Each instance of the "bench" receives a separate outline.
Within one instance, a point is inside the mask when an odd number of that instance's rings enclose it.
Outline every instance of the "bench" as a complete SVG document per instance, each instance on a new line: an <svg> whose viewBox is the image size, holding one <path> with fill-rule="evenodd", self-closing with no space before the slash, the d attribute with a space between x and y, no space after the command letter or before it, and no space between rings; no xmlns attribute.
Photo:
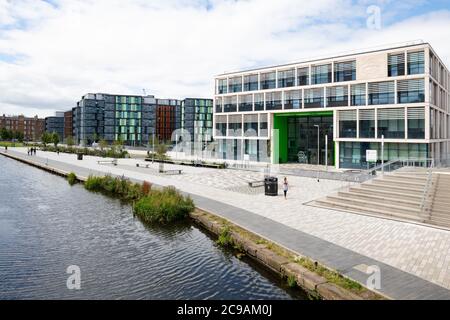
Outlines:
<svg viewBox="0 0 450 320"><path fill-rule="evenodd" d="M265 185L265 181L250 181L252 182L248 182L248 186L251 188L261 187Z"/></svg>
<svg viewBox="0 0 450 320"><path fill-rule="evenodd" d="M113 159L115 160L110 161L112 160L102 160L96 162L99 164L114 164L112 165L117 166L117 159Z"/></svg>
<svg viewBox="0 0 450 320"><path fill-rule="evenodd" d="M178 169L176 170L168 170L162 171L162 173L170 175L180 175L182 174L182 170L178 170Z"/></svg>
<svg viewBox="0 0 450 320"><path fill-rule="evenodd" d="M149 164L146 164L141 167L149 168ZM140 167L140 164L138 163L137 162L136 167Z"/></svg>

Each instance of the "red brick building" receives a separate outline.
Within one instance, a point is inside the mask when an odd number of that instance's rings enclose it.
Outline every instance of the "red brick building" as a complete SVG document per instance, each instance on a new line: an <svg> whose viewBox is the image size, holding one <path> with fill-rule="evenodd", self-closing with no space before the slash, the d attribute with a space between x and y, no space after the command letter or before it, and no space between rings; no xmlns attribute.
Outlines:
<svg viewBox="0 0 450 320"><path fill-rule="evenodd" d="M3 116L0 116L0 129L4 128L11 131L16 132L20 132L24 134L24 141L36 141L40 139L45 130L45 119L41 119L36 116L32 118L26 117L22 115L16 116L5 116L3 113Z"/></svg>
<svg viewBox="0 0 450 320"><path fill-rule="evenodd" d="M73 137L73 114L71 109L70 111L68 111L64 112L64 139L66 139L70 137Z"/></svg>

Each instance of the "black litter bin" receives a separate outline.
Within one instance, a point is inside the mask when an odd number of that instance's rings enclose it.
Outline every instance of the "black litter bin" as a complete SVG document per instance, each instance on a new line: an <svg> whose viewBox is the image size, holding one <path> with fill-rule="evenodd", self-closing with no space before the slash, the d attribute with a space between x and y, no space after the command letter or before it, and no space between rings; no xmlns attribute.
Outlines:
<svg viewBox="0 0 450 320"><path fill-rule="evenodd" d="M83 160L83 154L82 153L78 153L77 155L77 159L79 160Z"/></svg>
<svg viewBox="0 0 450 320"><path fill-rule="evenodd" d="M266 176L264 186L265 184L265 195L268 196L278 196L278 178L274 177L267 177Z"/></svg>

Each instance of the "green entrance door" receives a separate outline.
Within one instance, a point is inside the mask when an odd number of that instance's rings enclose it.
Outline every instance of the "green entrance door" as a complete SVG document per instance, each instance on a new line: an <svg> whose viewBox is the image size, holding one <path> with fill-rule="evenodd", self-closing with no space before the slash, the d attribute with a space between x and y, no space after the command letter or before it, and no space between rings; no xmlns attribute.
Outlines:
<svg viewBox="0 0 450 320"><path fill-rule="evenodd" d="M279 139L278 143L280 158L280 163L293 163L316 164L326 165L325 156L328 155L328 165L334 165L333 119L332 113L327 112L313 113L296 113L295 115L287 114L275 115L274 129L279 129ZM328 153L325 149L326 146L325 139L328 135Z"/></svg>

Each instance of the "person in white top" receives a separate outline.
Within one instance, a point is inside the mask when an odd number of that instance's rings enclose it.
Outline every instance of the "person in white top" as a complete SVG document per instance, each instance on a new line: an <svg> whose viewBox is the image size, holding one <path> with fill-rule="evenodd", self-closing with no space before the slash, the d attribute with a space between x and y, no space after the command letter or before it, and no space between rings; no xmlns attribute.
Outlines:
<svg viewBox="0 0 450 320"><path fill-rule="evenodd" d="M284 198L287 199L287 194L289 187L288 180L287 182L287 177L284 178L283 188L284 194Z"/></svg>

